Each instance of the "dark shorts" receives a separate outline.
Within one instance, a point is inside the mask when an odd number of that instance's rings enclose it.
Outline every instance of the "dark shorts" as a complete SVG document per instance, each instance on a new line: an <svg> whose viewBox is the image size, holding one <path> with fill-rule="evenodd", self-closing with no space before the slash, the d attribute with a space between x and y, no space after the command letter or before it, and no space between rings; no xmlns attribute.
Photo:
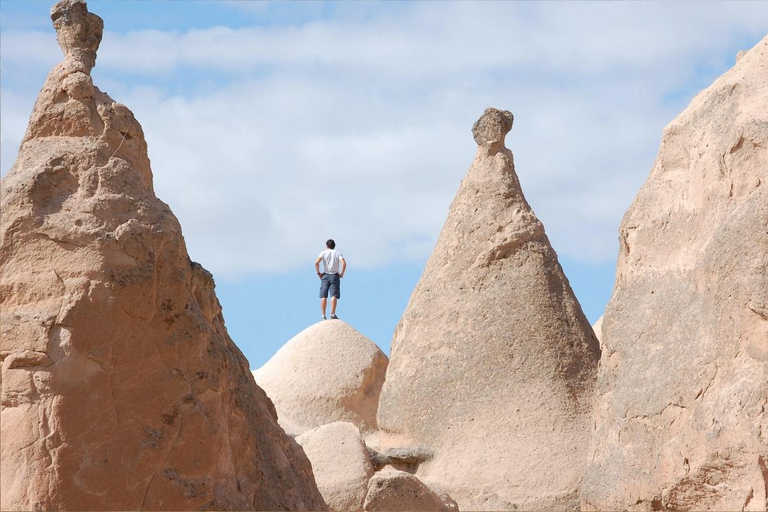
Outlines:
<svg viewBox="0 0 768 512"><path fill-rule="evenodd" d="M340 278L338 274L324 274L321 280L320 292L319 297L322 298L327 298L329 295L338 299L340 299Z"/></svg>

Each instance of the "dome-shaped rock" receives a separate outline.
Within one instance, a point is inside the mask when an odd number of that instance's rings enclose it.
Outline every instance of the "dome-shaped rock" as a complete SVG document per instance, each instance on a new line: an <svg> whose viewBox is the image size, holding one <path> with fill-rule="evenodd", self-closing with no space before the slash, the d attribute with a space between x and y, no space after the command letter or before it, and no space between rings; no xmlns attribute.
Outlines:
<svg viewBox="0 0 768 512"><path fill-rule="evenodd" d="M337 421L351 422L363 431L375 430L377 405L388 362L386 355L370 340L341 320L328 320L316 323L298 334L290 340L261 368L253 372L257 382L272 400L277 410L280 423L289 434L297 435L313 428Z"/></svg>
<svg viewBox="0 0 768 512"><path fill-rule="evenodd" d="M369 451L364 442L359 430L355 425L345 422L334 422L306 432L296 438L310 460L318 487L330 510L338 512L361 512L368 488L368 481L375 471L370 460Z"/></svg>
<svg viewBox="0 0 768 512"><path fill-rule="evenodd" d="M369 482L364 507L365 512L397 512L408 511L431 512L458 512L459 508L454 500L443 490L436 486L427 484L414 475L404 471L398 470L390 466L386 466L372 477Z"/></svg>

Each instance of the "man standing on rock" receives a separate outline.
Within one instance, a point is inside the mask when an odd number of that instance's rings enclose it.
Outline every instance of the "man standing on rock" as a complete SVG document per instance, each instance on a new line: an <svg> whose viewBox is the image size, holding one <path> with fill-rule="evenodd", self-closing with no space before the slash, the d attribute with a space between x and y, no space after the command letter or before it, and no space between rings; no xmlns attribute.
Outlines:
<svg viewBox="0 0 768 512"><path fill-rule="evenodd" d="M315 262L315 267L317 274L321 281L320 294L320 301L322 316L322 320L326 320L326 314L327 300L329 293L331 296L331 319L338 319L335 313L338 299L340 299L340 278L343 277L346 269L346 262L342 254L335 250L335 242L332 238L326 241L326 249L320 253ZM324 271L320 271L319 265L322 260Z"/></svg>

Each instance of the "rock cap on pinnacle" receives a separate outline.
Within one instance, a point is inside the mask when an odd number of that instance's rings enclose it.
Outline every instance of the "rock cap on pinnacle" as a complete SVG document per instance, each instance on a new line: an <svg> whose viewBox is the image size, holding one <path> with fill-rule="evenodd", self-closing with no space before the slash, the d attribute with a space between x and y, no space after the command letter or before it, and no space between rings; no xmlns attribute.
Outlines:
<svg viewBox="0 0 768 512"><path fill-rule="evenodd" d="M57 33L57 40L59 45L67 58L73 58L83 64L89 72L95 65L96 56L103 34L103 21L99 16L88 11L87 4L84 0L60 0L51 9L51 18Z"/></svg>
<svg viewBox="0 0 768 512"><path fill-rule="evenodd" d="M506 110L501 110L493 108L487 108L482 115L474 124L472 129L474 140L479 146L488 145L504 145L504 140L506 135L512 128L514 117L512 113Z"/></svg>

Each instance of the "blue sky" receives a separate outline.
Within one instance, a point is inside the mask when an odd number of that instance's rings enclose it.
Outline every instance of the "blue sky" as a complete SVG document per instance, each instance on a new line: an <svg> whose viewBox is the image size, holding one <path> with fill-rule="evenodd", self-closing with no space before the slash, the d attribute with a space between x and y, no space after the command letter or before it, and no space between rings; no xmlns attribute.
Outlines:
<svg viewBox="0 0 768 512"><path fill-rule="evenodd" d="M158 194L180 218L191 257L213 272L229 332L256 369L289 338L318 319L317 282L312 265L326 238L333 236L350 263L338 314L388 352L390 339L444 221L448 206L475 153L470 128L486 106L508 109L515 113L515 126L507 138L525 194L542 222L589 320L595 322L611 295L619 220L651 169L664 126L703 88L734 64L736 52L751 47L768 33L768 2L651 3L355 2L91 1L88 6L105 20L106 31L93 74L96 85L132 109L145 130ZM53 1L0 0L1 170L4 175L11 166L35 98L48 71L61 57L47 13Z"/></svg>

